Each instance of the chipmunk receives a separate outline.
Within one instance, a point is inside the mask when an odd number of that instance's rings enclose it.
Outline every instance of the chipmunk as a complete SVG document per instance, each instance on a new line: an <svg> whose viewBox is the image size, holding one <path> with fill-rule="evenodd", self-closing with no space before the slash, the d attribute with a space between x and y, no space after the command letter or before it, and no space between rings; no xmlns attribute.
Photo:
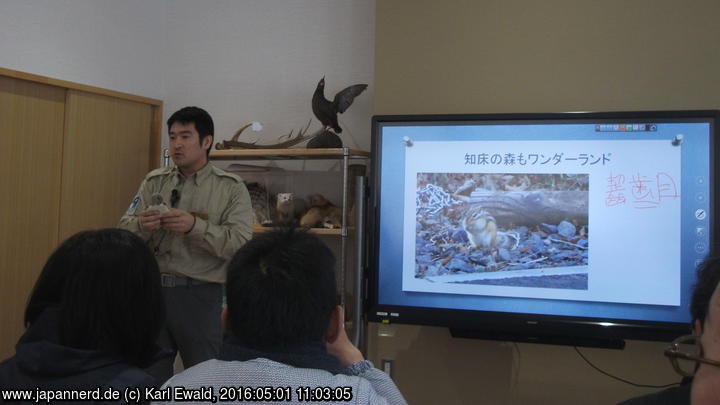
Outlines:
<svg viewBox="0 0 720 405"><path fill-rule="evenodd" d="M495 218L479 206L475 205L470 207L464 214L461 221L464 232L465 231L470 242L474 248L492 248L496 246L498 233L497 226Z"/></svg>
<svg viewBox="0 0 720 405"><path fill-rule="evenodd" d="M504 248L512 250L516 249L519 243L520 237L517 232L507 232L499 231L495 218L483 208L476 204L468 208L464 213L461 220L462 226L473 248L478 249L487 249Z"/></svg>

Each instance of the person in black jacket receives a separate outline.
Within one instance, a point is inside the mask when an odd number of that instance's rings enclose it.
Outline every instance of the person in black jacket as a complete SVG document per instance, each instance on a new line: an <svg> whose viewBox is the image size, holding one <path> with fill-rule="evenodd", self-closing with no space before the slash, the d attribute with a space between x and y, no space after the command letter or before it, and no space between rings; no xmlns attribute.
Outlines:
<svg viewBox="0 0 720 405"><path fill-rule="evenodd" d="M164 321L165 312L161 292L159 270L155 258L145 242L131 232L119 229L102 229L81 232L72 236L60 245L47 261L33 289L25 311L25 325L27 330L17 343L15 355L0 364L0 402L22 399L21 402L48 402L49 397L86 403L124 400L126 388L141 388L155 386L155 381L142 369L158 358L159 350L155 343Z"/></svg>

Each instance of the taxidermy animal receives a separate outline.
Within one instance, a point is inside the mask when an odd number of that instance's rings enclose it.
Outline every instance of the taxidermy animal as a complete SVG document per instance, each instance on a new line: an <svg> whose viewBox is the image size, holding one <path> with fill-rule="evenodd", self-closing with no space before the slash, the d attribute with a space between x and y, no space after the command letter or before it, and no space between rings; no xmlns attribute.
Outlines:
<svg viewBox="0 0 720 405"><path fill-rule="evenodd" d="M294 199L292 193L278 193L277 196L276 210L278 215L279 222L290 222L294 215Z"/></svg>
<svg viewBox="0 0 720 405"><path fill-rule="evenodd" d="M307 148L343 148L343 142L337 134L332 131L324 129L314 137L307 142Z"/></svg>
<svg viewBox="0 0 720 405"><path fill-rule="evenodd" d="M326 99L324 95L325 79L324 76L318 83L312 98L312 109L314 114L326 129L330 127L338 134L343 132L338 123L337 114L345 112L352 103L354 99L367 88L367 84L358 84L349 86L336 94L332 101Z"/></svg>
<svg viewBox="0 0 720 405"><path fill-rule="evenodd" d="M278 215L278 222L293 223L305 213L306 204L303 198L295 199L293 193L278 193L277 196L276 210Z"/></svg>
<svg viewBox="0 0 720 405"><path fill-rule="evenodd" d="M331 229L336 228L340 228L342 225L342 211L340 207L333 206L328 209L326 214L322 221L323 227Z"/></svg>
<svg viewBox="0 0 720 405"><path fill-rule="evenodd" d="M321 225L326 228L337 228L341 227L342 211L339 207L337 207L320 194L314 194L307 197L311 207L302 217L300 221L300 226L310 228L317 227Z"/></svg>
<svg viewBox="0 0 720 405"><path fill-rule="evenodd" d="M248 191L250 195L252 208L253 208L255 224L267 224L271 222L269 218L270 212L269 208L267 191L264 186L256 182L254 182L246 185Z"/></svg>
<svg viewBox="0 0 720 405"><path fill-rule="evenodd" d="M318 226L324 217L323 213L323 209L319 207L311 207L305 215L301 218L300 225L302 227L309 228L313 228Z"/></svg>
<svg viewBox="0 0 720 405"><path fill-rule="evenodd" d="M492 248L496 246L498 234L497 226L495 218L478 206L471 206L464 214L461 221L463 229L466 233L471 244L475 248Z"/></svg>

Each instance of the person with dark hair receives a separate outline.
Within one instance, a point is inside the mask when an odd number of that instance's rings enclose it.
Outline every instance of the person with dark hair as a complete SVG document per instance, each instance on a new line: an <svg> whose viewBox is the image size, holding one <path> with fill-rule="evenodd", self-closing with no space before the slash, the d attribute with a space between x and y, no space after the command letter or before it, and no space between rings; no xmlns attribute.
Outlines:
<svg viewBox="0 0 720 405"><path fill-rule="evenodd" d="M698 345L698 355L680 353L680 356L674 356L677 350L666 350L666 354L674 357L687 358L696 362L695 370L690 378L685 378L681 385L658 392L624 401L619 405L715 405L720 404L720 256L716 253L709 256L699 267L697 281L694 287L690 305L690 311L692 318L693 338L688 340Z"/></svg>
<svg viewBox="0 0 720 405"><path fill-rule="evenodd" d="M214 130L213 120L206 111L198 107L185 107L172 114L167 122L170 154L175 166L165 167L151 171L142 183L126 214L121 218L119 226L140 235L153 250L160 266L163 294L168 313L166 326L160 334L159 345L181 355L183 366L188 367L217 356L222 338L222 331L217 321L221 310L223 293L222 288L226 275L226 263L239 248L252 237L253 214L249 194L243 180L238 176L215 167L209 163L209 151L213 142ZM148 370L161 381L167 380L173 373L173 359L168 357Z"/></svg>
<svg viewBox="0 0 720 405"><path fill-rule="evenodd" d="M290 228L274 230L257 236L238 251L229 264L226 289L227 305L222 314L222 323L227 333L218 359L209 360L186 370L170 379L164 387L182 386L186 388L211 387L219 398L242 394L249 395L244 402L279 402L295 404L306 402L321 402L363 404L406 404L402 395L387 374L375 368L349 340L344 328L343 308L336 304L335 258L329 248L313 235ZM228 387L270 387L260 390L228 392Z"/></svg>
<svg viewBox="0 0 720 405"><path fill-rule="evenodd" d="M4 389L81 390L112 387L118 390L128 387L154 386L157 382L142 369L151 363L160 353L155 343L163 323L165 314L161 291L158 265L152 253L143 240L130 232L119 229L103 229L78 233L64 241L48 259L32 291L25 312L26 331L17 343L15 355L0 364L0 386Z"/></svg>

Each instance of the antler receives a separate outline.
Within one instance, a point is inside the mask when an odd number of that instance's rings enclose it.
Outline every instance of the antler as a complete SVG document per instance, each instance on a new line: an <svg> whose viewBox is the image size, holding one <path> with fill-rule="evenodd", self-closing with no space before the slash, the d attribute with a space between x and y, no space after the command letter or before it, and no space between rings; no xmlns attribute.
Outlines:
<svg viewBox="0 0 720 405"><path fill-rule="evenodd" d="M301 128L297 135L293 139L292 134L294 130L292 130L287 134L279 138L287 137L291 139L274 144L265 144L267 145L237 141L243 131L252 125L252 123L247 124L238 129L231 139L230 141L223 141L216 144L215 148L219 150L232 149L280 149L290 147L311 139L323 131L323 128L309 135L305 136L312 120L311 118L304 129Z"/></svg>

